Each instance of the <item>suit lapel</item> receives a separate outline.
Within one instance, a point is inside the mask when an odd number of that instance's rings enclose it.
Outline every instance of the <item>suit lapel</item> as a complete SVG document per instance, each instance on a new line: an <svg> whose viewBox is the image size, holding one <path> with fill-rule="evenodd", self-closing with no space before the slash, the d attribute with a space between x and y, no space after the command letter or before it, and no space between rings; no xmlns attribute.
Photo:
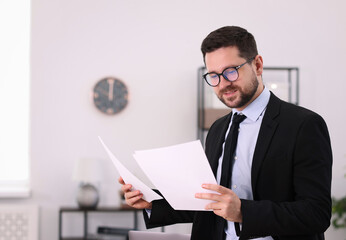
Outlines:
<svg viewBox="0 0 346 240"><path fill-rule="evenodd" d="M253 192L255 195L255 190L256 184L260 170L262 164L271 142L273 136L276 130L278 123L274 119L279 114L280 108L280 104L281 100L276 97L272 92L269 100L265 114L263 118L258 137L254 153L252 165L252 177L251 179Z"/></svg>

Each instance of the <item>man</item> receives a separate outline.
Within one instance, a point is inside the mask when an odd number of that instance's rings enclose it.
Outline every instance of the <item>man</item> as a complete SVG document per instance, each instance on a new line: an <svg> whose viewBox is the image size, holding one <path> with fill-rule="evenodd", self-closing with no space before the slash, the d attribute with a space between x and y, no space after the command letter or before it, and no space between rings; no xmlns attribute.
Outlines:
<svg viewBox="0 0 346 240"><path fill-rule="evenodd" d="M149 203L143 200L140 191L131 191L131 185L125 183L120 179L127 203L131 206L142 209L151 209L144 212L147 228L183 222L193 222L191 239L201 240L270 239L305 239L303 240L324 239L324 233L330 224L331 210L331 199L330 195L332 156L329 136L326 124L320 116L311 111L280 100L265 87L262 80L263 64L262 58L258 53L254 37L244 29L234 26L220 28L209 34L203 42L201 47L205 64L208 72L204 77L208 84L212 86L219 99L226 105L233 109L231 113L217 120L210 129L206 141L206 153L219 185L203 184L203 188L213 190L220 194L196 193L196 198L214 200L214 202L206 206L207 211L174 211L164 199ZM229 140L228 136L235 136L234 140ZM235 150L229 150L233 146Z"/></svg>

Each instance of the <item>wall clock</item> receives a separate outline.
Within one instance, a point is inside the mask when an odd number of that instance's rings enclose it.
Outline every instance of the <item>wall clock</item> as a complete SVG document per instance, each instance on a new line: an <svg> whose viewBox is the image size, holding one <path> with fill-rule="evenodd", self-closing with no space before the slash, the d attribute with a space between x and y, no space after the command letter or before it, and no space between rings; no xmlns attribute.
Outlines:
<svg viewBox="0 0 346 240"><path fill-rule="evenodd" d="M102 112L106 114L112 115L117 113L124 109L128 102L128 91L126 85L120 80L113 77L108 77L102 79L97 82L93 90L93 98L95 106Z"/></svg>

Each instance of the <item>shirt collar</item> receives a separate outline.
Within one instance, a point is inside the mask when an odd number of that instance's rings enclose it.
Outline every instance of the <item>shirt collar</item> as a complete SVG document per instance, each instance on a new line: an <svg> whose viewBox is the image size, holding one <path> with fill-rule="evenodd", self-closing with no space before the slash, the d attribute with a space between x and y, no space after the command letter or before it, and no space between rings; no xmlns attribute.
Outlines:
<svg viewBox="0 0 346 240"><path fill-rule="evenodd" d="M264 89L260 95L244 109L241 111L235 110L237 109L232 109L233 114L236 113L242 113L249 119L255 122L255 120L256 122L266 108L267 105L269 101L270 95L270 91L266 88L264 88Z"/></svg>

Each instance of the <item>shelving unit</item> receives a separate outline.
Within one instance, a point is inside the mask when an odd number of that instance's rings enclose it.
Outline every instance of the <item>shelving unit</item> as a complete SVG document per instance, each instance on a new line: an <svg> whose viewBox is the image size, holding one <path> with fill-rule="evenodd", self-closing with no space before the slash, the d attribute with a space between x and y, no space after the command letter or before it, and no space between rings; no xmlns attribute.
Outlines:
<svg viewBox="0 0 346 240"><path fill-rule="evenodd" d="M88 228L88 221L90 217L90 213L99 213L104 212L102 213L116 214L120 212L128 212L133 215L133 228L116 228L119 230L118 233L119 236L127 236L128 230L138 230L138 218L137 214L138 210L127 206L125 207L118 207L120 208L112 207L102 207L94 209L81 209L77 207L64 207L60 208L59 213L59 240L89 240L104 239L90 234L89 235ZM63 213L74 213L83 214L83 228L84 232L83 236L79 237L67 237L63 236L63 231L62 227L63 219ZM115 235L114 233L111 235Z"/></svg>

